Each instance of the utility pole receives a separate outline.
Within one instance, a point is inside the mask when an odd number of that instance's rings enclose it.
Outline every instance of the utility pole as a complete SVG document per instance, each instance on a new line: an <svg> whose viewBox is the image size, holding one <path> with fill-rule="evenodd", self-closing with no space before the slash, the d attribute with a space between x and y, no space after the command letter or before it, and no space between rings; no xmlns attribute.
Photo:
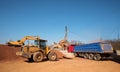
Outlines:
<svg viewBox="0 0 120 72"><path fill-rule="evenodd" d="M101 36L100 38L100 42L103 42L103 40Z"/></svg>
<svg viewBox="0 0 120 72"><path fill-rule="evenodd" d="M120 40L119 37L119 28L118 31L118 36L117 34L118 42Z"/></svg>
<svg viewBox="0 0 120 72"><path fill-rule="evenodd" d="M118 34L118 42L119 40L119 32Z"/></svg>
<svg viewBox="0 0 120 72"><path fill-rule="evenodd" d="M66 25L65 28L65 35L64 40L67 40L68 36L68 29Z"/></svg>

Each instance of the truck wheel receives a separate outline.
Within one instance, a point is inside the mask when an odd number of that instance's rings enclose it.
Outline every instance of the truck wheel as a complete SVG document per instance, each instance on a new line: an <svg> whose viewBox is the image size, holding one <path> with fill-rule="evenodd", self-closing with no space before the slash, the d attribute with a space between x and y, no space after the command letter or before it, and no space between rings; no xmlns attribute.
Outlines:
<svg viewBox="0 0 120 72"><path fill-rule="evenodd" d="M82 56L86 59L88 59L89 55L86 53Z"/></svg>
<svg viewBox="0 0 120 72"><path fill-rule="evenodd" d="M43 60L43 53L41 52L35 52L33 55L33 59L35 62L39 62Z"/></svg>
<svg viewBox="0 0 120 72"><path fill-rule="evenodd" d="M82 55L82 53L77 54L79 55L80 58Z"/></svg>
<svg viewBox="0 0 120 72"><path fill-rule="evenodd" d="M76 53L74 53L74 56L77 57L79 55Z"/></svg>
<svg viewBox="0 0 120 72"><path fill-rule="evenodd" d="M100 60L101 58L100 54L95 54L94 56L94 60Z"/></svg>
<svg viewBox="0 0 120 72"><path fill-rule="evenodd" d="M93 54L89 54L89 57L87 57L91 60L93 60L94 56Z"/></svg>
<svg viewBox="0 0 120 72"><path fill-rule="evenodd" d="M52 61L58 60L57 54L54 52L50 52L48 55L48 59Z"/></svg>

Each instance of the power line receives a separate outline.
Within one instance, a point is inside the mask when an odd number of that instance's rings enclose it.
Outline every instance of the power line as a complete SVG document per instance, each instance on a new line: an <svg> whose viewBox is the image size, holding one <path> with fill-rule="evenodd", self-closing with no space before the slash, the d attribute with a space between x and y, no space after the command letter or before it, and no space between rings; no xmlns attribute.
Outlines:
<svg viewBox="0 0 120 72"><path fill-rule="evenodd" d="M105 36L108 38L110 38L114 33L118 33L115 35L117 35L117 39L119 39L119 25L120 24L116 25L110 33Z"/></svg>
<svg viewBox="0 0 120 72"><path fill-rule="evenodd" d="M118 42L119 40L119 28L117 32L118 32Z"/></svg>
<svg viewBox="0 0 120 72"><path fill-rule="evenodd" d="M70 33L78 37L79 38L81 37L76 33L69 30L69 34Z"/></svg>

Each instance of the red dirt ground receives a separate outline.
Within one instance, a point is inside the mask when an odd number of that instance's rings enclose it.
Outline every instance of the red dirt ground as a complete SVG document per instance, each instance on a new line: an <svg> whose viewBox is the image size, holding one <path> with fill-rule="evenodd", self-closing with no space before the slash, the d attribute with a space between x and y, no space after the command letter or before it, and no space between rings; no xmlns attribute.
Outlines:
<svg viewBox="0 0 120 72"><path fill-rule="evenodd" d="M29 62L22 58L23 57L16 56L16 51L19 51L20 48L18 47L13 47L4 45L0 45L0 72L49 72L47 71L52 72L120 72L120 57L117 57L117 55L115 60L104 60L98 61L85 59L78 57L77 57L73 59L61 59L58 61L51 61L47 60L42 62L35 63L37 62Z"/></svg>
<svg viewBox="0 0 120 72"><path fill-rule="evenodd" d="M18 47L10 46L4 45L0 45L0 61L9 61L19 59L23 59L21 57L17 56L16 57L16 52L20 50L20 48Z"/></svg>

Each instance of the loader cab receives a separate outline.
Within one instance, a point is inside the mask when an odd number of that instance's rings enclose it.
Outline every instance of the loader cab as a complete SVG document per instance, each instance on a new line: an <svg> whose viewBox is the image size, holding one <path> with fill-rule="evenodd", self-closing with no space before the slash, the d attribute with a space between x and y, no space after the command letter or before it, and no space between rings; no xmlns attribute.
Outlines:
<svg viewBox="0 0 120 72"><path fill-rule="evenodd" d="M46 48L46 44L47 40L41 40L43 39L39 40L35 40L35 42L34 42L36 46L38 46L40 49L45 50Z"/></svg>

